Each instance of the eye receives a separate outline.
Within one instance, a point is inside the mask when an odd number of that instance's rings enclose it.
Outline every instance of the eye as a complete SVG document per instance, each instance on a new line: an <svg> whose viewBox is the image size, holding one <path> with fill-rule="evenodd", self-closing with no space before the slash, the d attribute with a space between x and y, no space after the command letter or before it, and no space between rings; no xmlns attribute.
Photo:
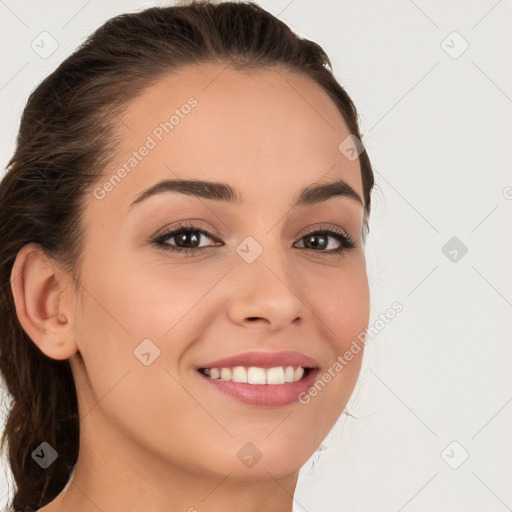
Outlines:
<svg viewBox="0 0 512 512"><path fill-rule="evenodd" d="M338 255L343 253L347 250L355 248L357 245L348 234L339 228L329 226L309 233L303 236L300 240L305 248L316 252L320 252L331 255ZM337 240L339 246L332 247L328 247L333 244L329 242L329 238ZM329 251L323 250L318 251L319 246L322 249L333 249Z"/></svg>
<svg viewBox="0 0 512 512"><path fill-rule="evenodd" d="M201 238L208 238L216 240L214 236L205 230L193 224L185 223L187 224L181 224L172 230L161 235L152 241L153 244L165 250L181 253L188 253L192 254L212 246L200 247ZM167 241L174 238L174 244L167 243ZM221 245L217 240L215 245Z"/></svg>
<svg viewBox="0 0 512 512"><path fill-rule="evenodd" d="M151 243L164 250L179 253L183 253L192 254L200 252L215 246L224 245L212 234L198 226L190 223L187 223L179 225L174 229L156 237ZM304 249L330 255L339 255L350 249L355 248L357 245L348 234L339 228L329 226L311 232L303 236L299 239ZM201 246L201 240L205 238L214 240L214 244L206 245ZM333 243L328 240L333 239L338 241ZM171 239L174 243L168 243Z"/></svg>

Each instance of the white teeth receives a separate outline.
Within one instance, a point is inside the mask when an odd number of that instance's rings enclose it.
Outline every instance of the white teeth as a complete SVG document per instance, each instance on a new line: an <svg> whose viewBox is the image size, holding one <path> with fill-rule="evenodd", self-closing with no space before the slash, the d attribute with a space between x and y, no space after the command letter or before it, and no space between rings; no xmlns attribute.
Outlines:
<svg viewBox="0 0 512 512"><path fill-rule="evenodd" d="M229 368L222 368L221 371L221 378L222 380L226 380L228 381L232 379L232 370Z"/></svg>
<svg viewBox="0 0 512 512"><path fill-rule="evenodd" d="M238 366L233 368L217 368L205 369L204 373L212 379L219 379L227 381L246 383L257 385L269 384L270 385L283 384L287 382L294 382L300 380L304 374L304 369L300 366L294 368L293 366L268 368L252 367L246 368L242 366Z"/></svg>
<svg viewBox="0 0 512 512"><path fill-rule="evenodd" d="M247 383L248 379L247 371L246 371L244 367L239 366L234 368L233 367L233 371L231 380L235 382L238 382Z"/></svg>
<svg viewBox="0 0 512 512"><path fill-rule="evenodd" d="M264 368L254 367L249 367L247 371L248 383L251 384L256 384L260 385L262 384L266 384L266 371Z"/></svg>
<svg viewBox="0 0 512 512"><path fill-rule="evenodd" d="M282 367L274 367L276 368L271 368L267 370L267 373L266 380L268 384L284 384L285 382L285 373Z"/></svg>

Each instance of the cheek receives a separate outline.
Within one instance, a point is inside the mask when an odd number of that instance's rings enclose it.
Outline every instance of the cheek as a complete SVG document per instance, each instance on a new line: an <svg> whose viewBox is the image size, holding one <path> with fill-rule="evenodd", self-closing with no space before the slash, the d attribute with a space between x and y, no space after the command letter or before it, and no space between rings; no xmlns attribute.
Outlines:
<svg viewBox="0 0 512 512"><path fill-rule="evenodd" d="M143 259L132 255L119 253L115 255L111 253L110 258L103 261L99 267L103 271L89 274L88 289L100 308L98 312L93 303L93 315L104 316L104 328L111 329L112 323L122 337L130 336L134 342L149 337L161 338L170 335L170 330L188 320L188 316L205 295L214 285L222 274L191 264L167 263L164 256Z"/></svg>
<svg viewBox="0 0 512 512"><path fill-rule="evenodd" d="M183 399L185 408L187 399L166 370L177 378L181 377L180 361L187 350L209 325L212 314L218 314L218 308L212 307L205 297L223 274L212 272L198 272L198 267L193 264L180 268L159 262L148 263L123 261L120 257L116 265L104 264L102 273L90 274L85 286L87 290L82 316L84 320L80 326L77 341L96 397L102 397L119 379L123 378L123 384L120 389L128 385L127 381L140 382L126 393L133 401L148 395L168 403ZM159 411L160 407L155 407L152 412ZM129 371L129 376L122 378Z"/></svg>
<svg viewBox="0 0 512 512"><path fill-rule="evenodd" d="M364 352L364 335L368 326L370 311L370 300L367 276L365 266L359 264L346 270L338 271L336 278L324 279L322 292L309 293L311 307L318 319L317 324L330 348L330 358L325 362L326 366L318 375L315 387L302 402L311 408L312 417L327 424L333 423L339 417L350 397L358 379Z"/></svg>
<svg viewBox="0 0 512 512"><path fill-rule="evenodd" d="M323 278L320 287L316 284L317 293L309 293L309 299L311 303L311 307L321 320L318 326L324 330L325 339L329 339L339 354L368 327L370 308L370 301L368 281L365 266L358 264L346 268Z"/></svg>

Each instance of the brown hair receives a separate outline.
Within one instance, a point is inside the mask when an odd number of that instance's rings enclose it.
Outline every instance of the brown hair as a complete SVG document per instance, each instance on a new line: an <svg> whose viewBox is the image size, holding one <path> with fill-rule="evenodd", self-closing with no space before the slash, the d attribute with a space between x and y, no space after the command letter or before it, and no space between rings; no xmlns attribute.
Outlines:
<svg viewBox="0 0 512 512"><path fill-rule="evenodd" d="M76 391L69 360L54 360L43 354L22 328L17 317L11 287L11 273L18 251L30 241L39 244L45 252L69 270L78 289L83 239L81 218L88 193L101 178L103 170L116 152L116 117L126 103L161 76L172 73L184 66L212 62L224 63L237 70L272 68L292 71L311 78L327 92L338 108L351 133L361 139L356 108L346 92L333 76L330 59L318 44L298 36L285 24L255 3L228 2L220 3L192 0L175 6L150 8L140 12L119 15L106 22L32 92L22 115L16 147L0 186L0 371L12 400L0 448L8 441L8 459L17 489L10 505L16 512L37 510L53 500L65 486L77 461L79 446L79 418ZM368 222L374 177L367 152L359 154L365 205L365 234L369 231ZM34 461L32 453L43 441L48 443L59 453L57 458L46 470Z"/></svg>

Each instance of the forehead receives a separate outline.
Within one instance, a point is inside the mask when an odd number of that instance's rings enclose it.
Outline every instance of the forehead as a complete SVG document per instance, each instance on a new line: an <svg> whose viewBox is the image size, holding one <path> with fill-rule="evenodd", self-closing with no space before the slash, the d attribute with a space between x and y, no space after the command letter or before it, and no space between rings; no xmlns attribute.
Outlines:
<svg viewBox="0 0 512 512"><path fill-rule="evenodd" d="M337 147L350 133L340 113L325 91L310 78L279 69L238 71L224 65L211 63L195 67L188 67L157 80L126 105L117 128L120 144L113 163L106 173L106 179L119 168L124 167L123 179L109 194L109 199L124 209L145 189L161 179L201 179L229 183L241 191L246 201L261 204L278 194L292 198L297 190L316 182L327 182L342 178L362 196L359 160L349 161Z"/></svg>

